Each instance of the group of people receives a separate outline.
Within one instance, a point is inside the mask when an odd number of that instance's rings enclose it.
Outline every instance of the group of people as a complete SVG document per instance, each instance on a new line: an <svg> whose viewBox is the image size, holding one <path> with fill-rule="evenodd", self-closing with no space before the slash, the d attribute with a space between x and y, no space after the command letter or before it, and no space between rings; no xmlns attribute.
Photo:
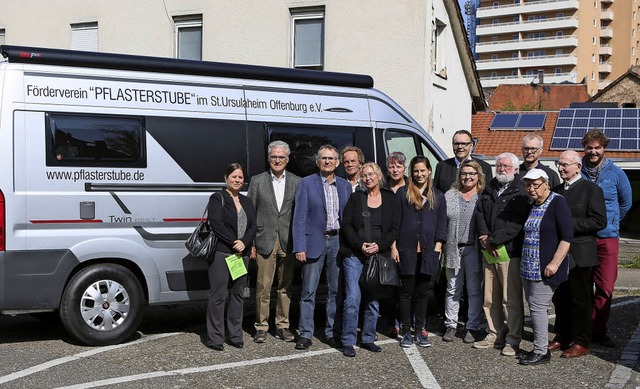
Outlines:
<svg viewBox="0 0 640 389"><path fill-rule="evenodd" d="M255 343L264 343L268 339L270 294L273 283L277 278L276 337L286 342L294 342L298 351L310 348L314 334L314 314L318 284L324 269L327 287L324 342L341 350L346 357L354 357L358 331L361 327L360 348L378 353L376 330L381 311L392 336L400 336L400 347L431 346L425 329L429 290L439 283L444 291L444 342L451 342L457 337L462 301L468 306L462 339L477 349L499 348L504 356L515 356L520 364L531 365L549 362L551 351L562 349L562 358L585 356L592 342L612 347L606 328L617 271L619 225L631 205L631 186L624 172L604 155L609 141L600 130L589 131L582 140L584 157L572 150L563 152L556 162L558 173L539 162L544 143L540 135L527 135L522 142L523 164L513 153L503 153L495 158L495 178L489 164L470 155L474 144L471 133L463 129L453 134L454 157L438 163L434 170L428 157L416 156L408 162L401 152L390 153L386 162L387 177L376 163L366 162L361 149L351 145L340 151L330 145L321 146L316 155L318 173L301 178L286 170L290 149L286 142L276 141L267 146L269 170L251 178L247 196L239 194L245 178L243 167L232 163L225 172L226 190L209 198L208 219L219 240L216 253L209 259L210 300L208 305L206 346L223 351L225 338L225 295L230 284L226 323L228 344L243 348L242 331L243 291L247 276L232 280L225 260L232 253L242 254L246 266L251 258L257 264ZM398 266L402 286L381 301L361 287L360 280L374 254L394 259ZM301 264L302 282L297 337L290 327L291 287L297 260ZM523 295L529 307L534 339L533 351L520 350L524 317ZM556 308L555 337L549 342L547 309L553 301ZM346 177L335 175L341 161Z"/></svg>

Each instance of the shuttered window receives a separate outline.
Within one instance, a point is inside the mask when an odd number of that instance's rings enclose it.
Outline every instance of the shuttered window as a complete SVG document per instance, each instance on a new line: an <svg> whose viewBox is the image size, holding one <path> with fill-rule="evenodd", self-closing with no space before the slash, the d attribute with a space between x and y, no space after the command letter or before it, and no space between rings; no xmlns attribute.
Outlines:
<svg viewBox="0 0 640 389"><path fill-rule="evenodd" d="M202 15L192 15L190 16L180 16L174 17L176 58L196 60L202 60Z"/></svg>
<svg viewBox="0 0 640 389"><path fill-rule="evenodd" d="M92 22L90 23L80 23L71 25L71 38L70 47L72 50L93 51L98 51L98 22Z"/></svg>

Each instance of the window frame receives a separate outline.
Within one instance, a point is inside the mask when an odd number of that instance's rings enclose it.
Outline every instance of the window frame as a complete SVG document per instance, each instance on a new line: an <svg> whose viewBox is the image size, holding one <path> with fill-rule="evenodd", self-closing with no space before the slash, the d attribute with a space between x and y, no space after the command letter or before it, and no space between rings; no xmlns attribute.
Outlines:
<svg viewBox="0 0 640 389"><path fill-rule="evenodd" d="M174 58L181 59L198 60L202 60L203 50L204 37L203 30L203 22L202 15L183 15L179 16L173 16L174 36ZM187 28L200 28L200 52L199 58L189 58L180 56L180 36L181 30Z"/></svg>
<svg viewBox="0 0 640 389"><path fill-rule="evenodd" d="M74 23L70 24L69 46L71 50L86 51L91 51L95 52L99 51L99 25L97 21L90 22ZM91 34L92 41L88 44L88 35ZM86 35L83 37L80 35Z"/></svg>
<svg viewBox="0 0 640 389"><path fill-rule="evenodd" d="M324 8L316 8L312 9L290 9L290 67L297 69L319 70L321 71L325 69L325 46L326 42L325 35L325 12ZM320 49L319 57L320 59L320 64L306 64L296 65L296 26L297 22L302 21L314 20L315 19L320 20L321 24L320 43L319 41Z"/></svg>

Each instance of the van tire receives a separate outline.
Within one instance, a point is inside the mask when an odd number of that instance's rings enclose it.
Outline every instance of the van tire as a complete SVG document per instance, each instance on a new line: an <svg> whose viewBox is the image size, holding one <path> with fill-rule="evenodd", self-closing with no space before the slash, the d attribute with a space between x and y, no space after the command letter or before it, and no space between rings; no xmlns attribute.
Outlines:
<svg viewBox="0 0 640 389"><path fill-rule="evenodd" d="M139 326L143 316L143 311L145 304L143 291L140 283L133 273L123 266L115 264L100 264L90 266L77 273L70 281L64 291L60 307L60 318L65 329L75 339L85 344L93 346L100 346L117 344L123 342L132 336ZM110 290L114 296L108 296ZM83 317L83 312L86 316L86 321ZM122 309L118 309L123 302Z"/></svg>

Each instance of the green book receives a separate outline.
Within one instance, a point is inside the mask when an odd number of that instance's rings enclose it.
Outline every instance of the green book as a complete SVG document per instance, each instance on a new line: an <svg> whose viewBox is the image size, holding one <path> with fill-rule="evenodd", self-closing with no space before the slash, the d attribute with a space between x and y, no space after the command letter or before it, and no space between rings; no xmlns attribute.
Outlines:
<svg viewBox="0 0 640 389"><path fill-rule="evenodd" d="M232 280L234 280L248 273L242 257L238 254L234 254L225 258Z"/></svg>
<svg viewBox="0 0 640 389"><path fill-rule="evenodd" d="M484 249L483 248L482 253L488 264L494 264L500 262L508 262L510 259L507 253L506 249L504 245L500 245L497 249L498 253L498 257L495 257L488 252L488 251Z"/></svg>

